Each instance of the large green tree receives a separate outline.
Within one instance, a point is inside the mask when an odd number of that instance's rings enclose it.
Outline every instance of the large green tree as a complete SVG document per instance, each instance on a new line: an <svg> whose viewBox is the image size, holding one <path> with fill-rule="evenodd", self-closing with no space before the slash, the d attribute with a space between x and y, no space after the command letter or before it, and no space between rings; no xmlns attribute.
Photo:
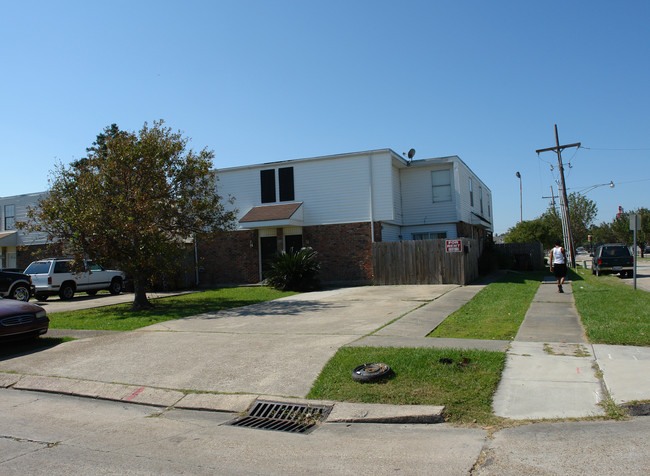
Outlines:
<svg viewBox="0 0 650 476"><path fill-rule="evenodd" d="M604 222L597 226L592 227L591 231L595 243L617 242L624 243L629 245L633 244L633 232L630 228L630 218L629 213L624 213L616 216L608 223ZM650 209L642 207L631 212L632 213L641 215L641 229L637 230L637 244L644 245L650 242Z"/></svg>
<svg viewBox="0 0 650 476"><path fill-rule="evenodd" d="M60 163L52 173L49 193L31 213L31 229L47 232L52 240L65 244L68 250L76 259L87 258L120 266L133 281L135 293L133 309L151 307L146 295L147 285L154 276L178 270L188 239L197 233L213 233L232 228L235 213L226 210L216 187L217 177L211 168L214 152L204 149L197 153L187 148L188 139L166 127L161 119L150 127L146 122L139 132L122 131L114 124L106 128L87 151L87 156L66 166Z"/></svg>
<svg viewBox="0 0 650 476"><path fill-rule="evenodd" d="M554 206L550 206L540 217L533 220L524 221L509 229L505 240L510 243L533 242L541 242L546 249L552 247L556 239L561 239L563 235L561 219L559 209ZM574 244L586 242L588 237L589 231L597 214L597 205L580 193L571 193L568 197L569 214L572 234Z"/></svg>

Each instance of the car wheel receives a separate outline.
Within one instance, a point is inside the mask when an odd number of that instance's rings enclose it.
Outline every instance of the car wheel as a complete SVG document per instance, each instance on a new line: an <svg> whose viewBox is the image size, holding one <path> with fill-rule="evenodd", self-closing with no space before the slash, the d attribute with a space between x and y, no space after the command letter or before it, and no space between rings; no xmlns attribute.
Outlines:
<svg viewBox="0 0 650 476"><path fill-rule="evenodd" d="M114 278L116 279L113 279L109 288L109 292L113 295L116 295L121 293L122 289L122 280L118 278Z"/></svg>
<svg viewBox="0 0 650 476"><path fill-rule="evenodd" d="M73 298L74 296L74 292L75 292L74 288L71 284L67 283L64 283L61 287L59 293L59 295L62 300L69 300Z"/></svg>
<svg viewBox="0 0 650 476"><path fill-rule="evenodd" d="M35 297L37 301L45 301L47 300L49 296L46 294L37 294L39 293L35 294Z"/></svg>
<svg viewBox="0 0 650 476"><path fill-rule="evenodd" d="M595 273L598 278L601 274L601 271L597 269L596 269Z"/></svg>
<svg viewBox="0 0 650 476"><path fill-rule="evenodd" d="M17 285L13 290L11 294L11 298L17 300L26 302L29 301L30 297L30 292L29 288L23 285Z"/></svg>
<svg viewBox="0 0 650 476"><path fill-rule="evenodd" d="M88 290L90 291L86 291L87 295L91 296L95 296L97 294L97 290Z"/></svg>

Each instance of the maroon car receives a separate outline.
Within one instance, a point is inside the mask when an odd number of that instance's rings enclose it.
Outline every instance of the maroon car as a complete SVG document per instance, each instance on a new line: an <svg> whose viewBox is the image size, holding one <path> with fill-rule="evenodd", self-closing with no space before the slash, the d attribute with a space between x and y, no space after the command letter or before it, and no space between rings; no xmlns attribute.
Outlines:
<svg viewBox="0 0 650 476"><path fill-rule="evenodd" d="M0 341L27 339L37 337L47 332L49 325L49 320L44 309L37 305L25 302L0 298Z"/></svg>

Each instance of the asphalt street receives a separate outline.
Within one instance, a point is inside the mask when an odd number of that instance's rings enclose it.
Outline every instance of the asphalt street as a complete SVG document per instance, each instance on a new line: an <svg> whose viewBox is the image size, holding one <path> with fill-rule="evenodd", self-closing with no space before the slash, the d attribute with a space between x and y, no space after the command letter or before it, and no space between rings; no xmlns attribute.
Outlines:
<svg viewBox="0 0 650 476"><path fill-rule="evenodd" d="M52 476L77 474L92 475L282 475L289 474L340 475L497 475L501 476L540 475L646 475L650 462L650 417L635 417L628 421L585 421L527 424L490 433L489 429L457 428L447 424L430 425L327 423L308 435L248 429L223 425L233 417L226 413L180 410L0 388L0 474L10 476L27 474Z"/></svg>

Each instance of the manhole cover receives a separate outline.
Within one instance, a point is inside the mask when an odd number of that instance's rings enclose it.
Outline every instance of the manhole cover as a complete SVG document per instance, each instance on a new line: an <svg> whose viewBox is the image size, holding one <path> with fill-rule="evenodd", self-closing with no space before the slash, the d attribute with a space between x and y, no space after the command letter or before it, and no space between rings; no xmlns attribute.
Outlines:
<svg viewBox="0 0 650 476"><path fill-rule="evenodd" d="M332 406L275 402L259 400L257 400L246 416L224 423L227 425L267 430L289 432L306 434L314 430L317 424L325 420L333 408Z"/></svg>

